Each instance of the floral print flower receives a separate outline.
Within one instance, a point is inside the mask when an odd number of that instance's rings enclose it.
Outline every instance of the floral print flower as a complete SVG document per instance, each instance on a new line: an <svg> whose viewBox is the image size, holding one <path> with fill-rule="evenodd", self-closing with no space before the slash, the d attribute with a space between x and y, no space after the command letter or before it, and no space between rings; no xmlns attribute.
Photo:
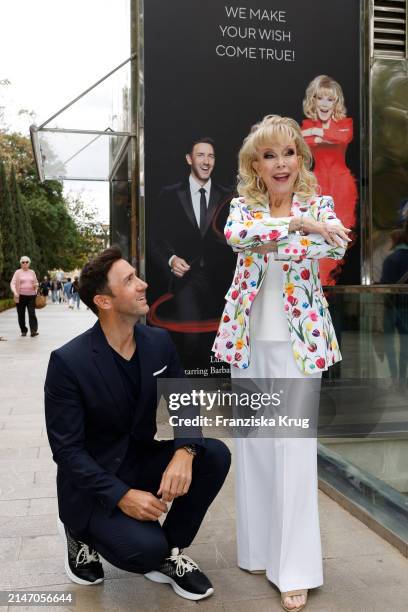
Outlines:
<svg viewBox="0 0 408 612"><path fill-rule="evenodd" d="M253 262L253 257L251 256L246 256L244 262L245 267L250 267Z"/></svg>
<svg viewBox="0 0 408 612"><path fill-rule="evenodd" d="M268 235L269 240L271 241L275 241L279 239L281 234L280 233L278 230L272 230Z"/></svg>

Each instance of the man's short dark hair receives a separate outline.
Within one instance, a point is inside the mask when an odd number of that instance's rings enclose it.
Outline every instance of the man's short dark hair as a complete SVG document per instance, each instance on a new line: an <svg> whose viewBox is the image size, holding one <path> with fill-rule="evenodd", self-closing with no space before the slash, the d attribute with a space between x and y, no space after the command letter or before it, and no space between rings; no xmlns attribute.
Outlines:
<svg viewBox="0 0 408 612"><path fill-rule="evenodd" d="M81 272L79 283L79 291L80 299L98 316L98 309L94 302L94 297L99 294L113 295L108 283L108 274L113 264L117 261L123 258L120 248L115 246L106 249L84 266Z"/></svg>
<svg viewBox="0 0 408 612"><path fill-rule="evenodd" d="M189 145L188 153L191 154L195 145L203 143L210 144L213 148L215 153L215 142L213 138L209 137L205 136L207 137L198 138L190 142L190 147Z"/></svg>

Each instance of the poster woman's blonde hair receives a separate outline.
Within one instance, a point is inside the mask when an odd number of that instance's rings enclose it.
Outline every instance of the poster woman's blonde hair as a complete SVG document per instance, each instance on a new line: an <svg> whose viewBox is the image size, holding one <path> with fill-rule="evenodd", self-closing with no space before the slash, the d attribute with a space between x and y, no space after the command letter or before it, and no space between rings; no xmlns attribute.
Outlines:
<svg viewBox="0 0 408 612"><path fill-rule="evenodd" d="M268 196L266 187L253 168L253 163L257 158L261 147L267 146L278 140L285 140L294 141L297 155L300 156L299 165L299 173L295 183L294 188L298 197L305 199L315 196L319 190L315 176L310 170L313 162L312 154L302 135L298 123L293 119L276 115L266 115L263 120L252 127L250 133L245 139L239 153L238 194L245 197L247 204L268 203Z"/></svg>
<svg viewBox="0 0 408 612"><path fill-rule="evenodd" d="M335 98L335 102L333 112L333 119L337 121L346 117L347 110L345 106L343 91L339 83L327 75L319 75L310 82L306 90L305 97L303 101L303 110L306 117L313 120L317 120L318 118L316 107L316 99L320 92L326 92Z"/></svg>

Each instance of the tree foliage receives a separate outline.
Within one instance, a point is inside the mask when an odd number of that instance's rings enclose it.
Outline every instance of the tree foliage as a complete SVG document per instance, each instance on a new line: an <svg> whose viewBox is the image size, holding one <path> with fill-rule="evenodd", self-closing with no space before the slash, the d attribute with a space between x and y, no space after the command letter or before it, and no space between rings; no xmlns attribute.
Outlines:
<svg viewBox="0 0 408 612"><path fill-rule="evenodd" d="M3 250L3 240L1 228L0 229L0 283L1 283L3 276L4 259Z"/></svg>
<svg viewBox="0 0 408 612"><path fill-rule="evenodd" d="M61 269L69 271L82 266L91 254L95 252L99 237L94 211L88 211L79 197L74 204L64 196L62 184L58 181L47 181L40 183L37 176L30 140L20 134L3 132L0 135L0 230L3 236L3 245L2 252L4 260L3 285L0 290L3 295L8 293L7 287L11 277L18 265L18 259L23 253L32 259L32 267L39 277L54 269Z"/></svg>
<svg viewBox="0 0 408 612"><path fill-rule="evenodd" d="M16 220L4 163L0 160L0 229L3 239L3 270L2 279L0 283L0 293L4 295L8 293L8 284L17 266L16 235Z"/></svg>

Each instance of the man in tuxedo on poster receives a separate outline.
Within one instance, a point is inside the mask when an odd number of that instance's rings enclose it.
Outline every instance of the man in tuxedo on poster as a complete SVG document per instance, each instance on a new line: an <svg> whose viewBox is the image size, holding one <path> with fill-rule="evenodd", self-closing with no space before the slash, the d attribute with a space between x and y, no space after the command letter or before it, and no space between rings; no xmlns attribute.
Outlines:
<svg viewBox="0 0 408 612"><path fill-rule="evenodd" d="M193 369L208 369L210 360L210 349L215 331L207 331L206 321L219 319L223 306L223 298L229 286L234 267L234 255L226 243L223 232L229 210L229 202L233 194L231 189L216 184L212 179L215 163L215 143L210 137L204 137L192 142L186 157L190 172L188 179L173 185L164 187L160 193L149 232L151 257L155 266L167 280L169 290L174 296L167 306L165 318L161 319L160 308L157 313L161 320L154 322L166 328L166 321L171 320L173 325L169 326L186 370Z"/></svg>

